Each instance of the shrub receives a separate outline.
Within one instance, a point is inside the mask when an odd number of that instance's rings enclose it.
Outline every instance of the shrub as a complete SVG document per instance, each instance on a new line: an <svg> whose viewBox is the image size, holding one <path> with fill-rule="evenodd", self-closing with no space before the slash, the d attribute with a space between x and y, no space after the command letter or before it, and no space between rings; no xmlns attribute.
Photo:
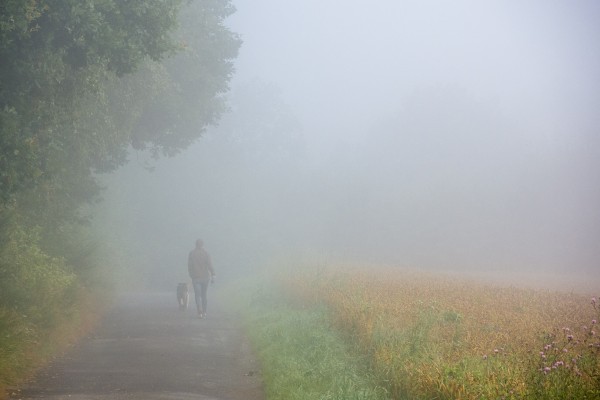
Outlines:
<svg viewBox="0 0 600 400"><path fill-rule="evenodd" d="M0 304L4 307L17 313L37 326L48 327L55 323L63 310L73 303L77 287L75 274L69 270L62 259L48 256L37 246L38 234L34 231L27 232L24 228L14 224L8 233L7 239L0 248Z"/></svg>

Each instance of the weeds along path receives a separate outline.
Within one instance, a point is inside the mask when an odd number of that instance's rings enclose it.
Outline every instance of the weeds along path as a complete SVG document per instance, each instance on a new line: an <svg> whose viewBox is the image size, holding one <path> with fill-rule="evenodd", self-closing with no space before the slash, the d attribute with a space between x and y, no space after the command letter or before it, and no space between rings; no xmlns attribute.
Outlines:
<svg viewBox="0 0 600 400"><path fill-rule="evenodd" d="M238 319L232 313L225 311L214 297L209 298L209 316L205 319L197 319L193 306L184 312L178 311L174 292L170 293L135 294L121 297L113 310L109 313L96 331L38 373L36 377L19 390L11 390L10 399L147 399L200 399L257 400L264 398L260 375L247 343L241 332Z"/></svg>

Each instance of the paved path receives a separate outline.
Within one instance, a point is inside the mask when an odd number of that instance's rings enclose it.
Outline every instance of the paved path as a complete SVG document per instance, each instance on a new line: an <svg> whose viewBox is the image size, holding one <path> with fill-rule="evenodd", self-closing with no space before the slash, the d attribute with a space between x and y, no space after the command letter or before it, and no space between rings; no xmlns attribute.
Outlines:
<svg viewBox="0 0 600 400"><path fill-rule="evenodd" d="M196 317L193 306L185 312L178 311L174 292L159 294L140 294L123 296L94 333L39 373L36 378L24 386L12 399L70 399L74 400L139 399L259 400L264 398L258 366L233 314L223 311L218 302L209 297L209 317L201 320Z"/></svg>

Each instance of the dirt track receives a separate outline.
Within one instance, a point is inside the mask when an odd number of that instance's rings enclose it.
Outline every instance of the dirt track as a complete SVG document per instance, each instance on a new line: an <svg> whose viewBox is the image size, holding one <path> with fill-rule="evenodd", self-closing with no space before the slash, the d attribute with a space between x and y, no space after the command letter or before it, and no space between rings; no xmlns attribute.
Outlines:
<svg viewBox="0 0 600 400"><path fill-rule="evenodd" d="M196 317L192 303L186 312L178 312L174 293L124 295L95 332L39 373L34 380L25 385L20 391L12 395L11 399L145 399L256 400L264 398L258 366L233 314L223 311L219 304L209 296L208 318L200 320Z"/></svg>

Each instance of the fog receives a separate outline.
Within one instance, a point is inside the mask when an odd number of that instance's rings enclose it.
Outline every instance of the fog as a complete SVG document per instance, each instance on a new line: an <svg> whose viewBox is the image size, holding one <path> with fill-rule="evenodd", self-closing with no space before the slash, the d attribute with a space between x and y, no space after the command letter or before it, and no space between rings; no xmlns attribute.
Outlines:
<svg viewBox="0 0 600 400"><path fill-rule="evenodd" d="M228 97L231 109L218 125L178 157L156 160L141 152L130 152L130 164L106 178L102 221L115 245L112 262L140 283L172 285L187 278L187 256L197 238L203 238L219 276L229 277L252 272L268 263L292 264L303 258L325 263L331 260L369 265L386 264L436 270L506 273L563 274L583 280L598 280L600 253L600 98L600 4L595 1L344 1L316 1L236 0L236 10L228 25L244 39Z"/></svg>

